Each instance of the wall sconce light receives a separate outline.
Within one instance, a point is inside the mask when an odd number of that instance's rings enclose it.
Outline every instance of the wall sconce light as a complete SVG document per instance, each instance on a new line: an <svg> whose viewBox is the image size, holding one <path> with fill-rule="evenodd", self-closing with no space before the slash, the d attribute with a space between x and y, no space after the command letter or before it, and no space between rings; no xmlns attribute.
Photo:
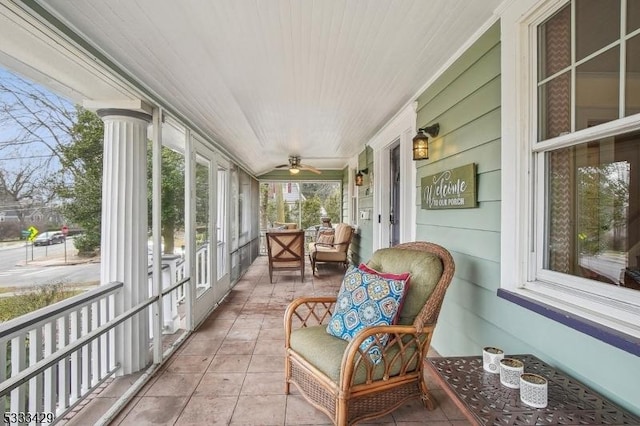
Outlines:
<svg viewBox="0 0 640 426"><path fill-rule="evenodd" d="M364 174L368 174L368 168L364 168L366 169L359 170L356 175L355 178L355 185L358 186L362 186L363 184L363 176Z"/></svg>
<svg viewBox="0 0 640 426"><path fill-rule="evenodd" d="M438 122L436 124L418 129L417 135L413 139L413 160L423 160L429 158L428 141L429 136L436 137L439 133L440 126Z"/></svg>

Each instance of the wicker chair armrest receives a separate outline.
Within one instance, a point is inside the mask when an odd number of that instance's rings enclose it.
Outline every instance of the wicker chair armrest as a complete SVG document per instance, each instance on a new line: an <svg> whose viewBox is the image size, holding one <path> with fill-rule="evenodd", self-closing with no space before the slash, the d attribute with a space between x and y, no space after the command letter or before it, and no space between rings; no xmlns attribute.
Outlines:
<svg viewBox="0 0 640 426"><path fill-rule="evenodd" d="M326 324L332 316L333 310L336 300L336 296L321 297L304 297L293 300L288 306L285 312L284 323L286 343L286 347L289 347L289 339L295 321L298 322L294 325L300 328L309 326Z"/></svg>
<svg viewBox="0 0 640 426"><path fill-rule="evenodd" d="M391 368L397 368L401 362L400 372L393 377L403 376L414 372L416 364L420 363L426 354L436 324L417 329L412 325L395 325L367 327L357 334L349 343L343 356L341 367L340 389L353 389L356 370L363 364L367 378L366 384L373 382L374 373L380 368L384 368L384 380L388 379L391 375ZM367 350L363 350L359 347L369 336L374 336L374 343L382 348L380 363L375 365ZM389 336L387 344L383 345L380 341L385 334ZM414 368L410 368L413 364Z"/></svg>

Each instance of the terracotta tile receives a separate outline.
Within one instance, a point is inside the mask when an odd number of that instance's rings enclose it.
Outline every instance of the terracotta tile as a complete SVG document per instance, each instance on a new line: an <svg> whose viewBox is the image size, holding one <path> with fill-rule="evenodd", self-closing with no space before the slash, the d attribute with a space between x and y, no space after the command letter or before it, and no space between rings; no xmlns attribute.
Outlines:
<svg viewBox="0 0 640 426"><path fill-rule="evenodd" d="M202 377L202 374L190 373L178 373L164 372L146 392L144 396L164 397L165 396L188 396L192 394Z"/></svg>
<svg viewBox="0 0 640 426"><path fill-rule="evenodd" d="M432 411L427 410L419 399L415 399L407 402L392 413L393 417L396 422L423 422L448 421L447 417L439 407Z"/></svg>
<svg viewBox="0 0 640 426"><path fill-rule="evenodd" d="M393 418L391 414L390 414L377 418L364 421L362 423L358 423L359 426L364 425L374 425L379 426L383 425L385 426L390 425L395 425L396 423Z"/></svg>
<svg viewBox="0 0 640 426"><path fill-rule="evenodd" d="M201 355L182 355L182 354L174 357L166 369L166 371L174 373L204 373L213 359L213 356Z"/></svg>
<svg viewBox="0 0 640 426"><path fill-rule="evenodd" d="M285 316L281 315L283 316L273 317L266 317L263 322L262 329L277 329L284 330L284 322L283 317Z"/></svg>
<svg viewBox="0 0 640 426"><path fill-rule="evenodd" d="M227 340L222 343L216 354L227 355L252 355L255 345L255 341L251 340L247 341L235 340Z"/></svg>
<svg viewBox="0 0 640 426"><path fill-rule="evenodd" d="M230 422L231 425L246 426L267 426L276 425L280 426L284 424L285 416L286 397L283 395L276 395L256 396L253 395L249 396L240 396Z"/></svg>
<svg viewBox="0 0 640 426"><path fill-rule="evenodd" d="M284 394L284 377L282 373L265 372L260 373L247 373L244 382L242 386L241 395L280 395Z"/></svg>
<svg viewBox="0 0 640 426"><path fill-rule="evenodd" d="M285 338L284 326L281 324L279 328L271 328L267 329L265 328L261 329L258 338L260 340L280 340L284 342Z"/></svg>
<svg viewBox="0 0 640 426"><path fill-rule="evenodd" d="M222 343L222 339L202 339L204 340L196 339L190 339L190 341L186 343L184 349L180 353L180 355L197 355L214 356Z"/></svg>
<svg viewBox="0 0 640 426"><path fill-rule="evenodd" d="M100 397L119 397L125 392L144 374L140 372L124 376L117 377L102 390L99 394Z"/></svg>
<svg viewBox="0 0 640 426"><path fill-rule="evenodd" d="M121 426L130 425L173 425L179 416L187 402L187 397L168 396L160 397L149 397L145 396L133 407L120 424Z"/></svg>
<svg viewBox="0 0 640 426"><path fill-rule="evenodd" d="M251 359L251 355L224 355L220 354L215 356L207 372L246 372Z"/></svg>
<svg viewBox="0 0 640 426"><path fill-rule="evenodd" d="M472 426L472 423L467 420L454 420L450 422L451 426Z"/></svg>
<svg viewBox="0 0 640 426"><path fill-rule="evenodd" d="M287 396L286 409L285 425L331 425L333 424L327 415L310 404L301 396Z"/></svg>
<svg viewBox="0 0 640 426"><path fill-rule="evenodd" d="M228 425L237 401L237 397L203 396L195 396L190 399L176 423L178 425Z"/></svg>
<svg viewBox="0 0 640 426"><path fill-rule="evenodd" d="M262 325L263 320L262 315L258 315L246 318L240 317L236 320L230 330L245 329L260 329Z"/></svg>
<svg viewBox="0 0 640 426"><path fill-rule="evenodd" d="M216 314L216 318L221 319L231 320L235 320L238 316L241 310L241 308L234 308L236 309L219 310L221 311Z"/></svg>
<svg viewBox="0 0 640 426"><path fill-rule="evenodd" d="M247 371L251 373L262 372L278 372L282 374L282 378L284 378L285 365L284 358L279 356L259 355L254 355L251 360Z"/></svg>
<svg viewBox="0 0 640 426"><path fill-rule="evenodd" d="M256 343L254 354L261 355L266 355L279 356L284 357L285 353L284 340L261 340L259 339Z"/></svg>
<svg viewBox="0 0 640 426"><path fill-rule="evenodd" d="M451 399L447 395L444 390L433 390L432 393L438 402L438 407L442 410L449 420L465 420L466 418L464 415Z"/></svg>
<svg viewBox="0 0 640 426"><path fill-rule="evenodd" d="M424 373L425 383L426 383L429 390L432 390L441 389L441 387L438 381L436 380L434 375L428 367L424 367Z"/></svg>
<svg viewBox="0 0 640 426"><path fill-rule="evenodd" d="M260 330L259 326L255 328L232 328L228 333L224 341L234 340L247 341L255 341L259 334Z"/></svg>
<svg viewBox="0 0 640 426"><path fill-rule="evenodd" d="M222 373L205 373L202 377L202 379L195 390L194 396L239 396L245 377L244 373L234 373L224 372Z"/></svg>
<svg viewBox="0 0 640 426"><path fill-rule="evenodd" d="M139 396L136 396L119 412L117 416L116 415L110 424L113 425L118 425L123 421L126 416L137 404L143 398Z"/></svg>

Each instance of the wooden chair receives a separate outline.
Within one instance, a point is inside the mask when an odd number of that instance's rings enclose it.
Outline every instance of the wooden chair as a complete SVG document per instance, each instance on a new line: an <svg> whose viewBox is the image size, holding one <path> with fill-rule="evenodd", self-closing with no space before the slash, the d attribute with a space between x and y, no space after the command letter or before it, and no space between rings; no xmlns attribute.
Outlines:
<svg viewBox="0 0 640 426"><path fill-rule="evenodd" d="M336 297L312 297L295 299L285 312L285 392L289 394L290 384L296 385L306 400L329 416L334 424L341 426L386 415L411 398L421 398L428 409L435 409L435 403L423 379L423 361L428 351L445 293L452 279L455 267L450 253L440 245L424 242L412 242L376 251L367 265L380 272L395 273L411 272L411 276L408 290L397 325L366 327L349 342L333 336L325 331L334 309ZM381 334L389 334L389 341L383 349L382 360L375 365L368 354L359 347L371 335L379 345Z"/></svg>
<svg viewBox="0 0 640 426"><path fill-rule="evenodd" d="M284 230L282 231L270 231L266 233L270 282L274 282L272 280L274 270L300 270L301 274L301 280L304 281L305 260L304 247L304 230Z"/></svg>
<svg viewBox="0 0 640 426"><path fill-rule="evenodd" d="M314 242L309 243L309 258L314 276L316 272L316 264L319 262L330 262L339 263L346 267L348 264L348 250L353 236L354 230L351 226L345 223L341 223L336 226L332 243Z"/></svg>

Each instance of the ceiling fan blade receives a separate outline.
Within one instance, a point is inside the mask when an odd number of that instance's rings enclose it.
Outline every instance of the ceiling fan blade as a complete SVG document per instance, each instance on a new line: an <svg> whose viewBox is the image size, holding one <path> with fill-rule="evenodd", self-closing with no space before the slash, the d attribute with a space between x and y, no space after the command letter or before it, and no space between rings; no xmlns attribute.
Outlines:
<svg viewBox="0 0 640 426"><path fill-rule="evenodd" d="M321 174L321 171L314 167L308 165L302 164L300 164L299 167L302 170L307 170L317 174Z"/></svg>
<svg viewBox="0 0 640 426"><path fill-rule="evenodd" d="M273 168L288 168L291 166L288 164L284 164L276 166Z"/></svg>

